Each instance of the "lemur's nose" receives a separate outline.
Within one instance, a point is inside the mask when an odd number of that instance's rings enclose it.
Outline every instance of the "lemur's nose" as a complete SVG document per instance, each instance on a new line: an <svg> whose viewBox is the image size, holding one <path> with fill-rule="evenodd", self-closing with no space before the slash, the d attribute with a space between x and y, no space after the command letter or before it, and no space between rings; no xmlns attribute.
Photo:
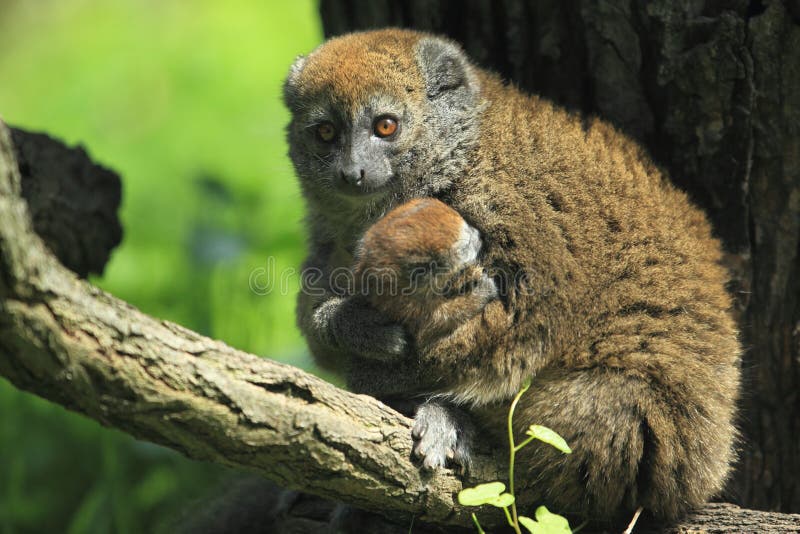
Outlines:
<svg viewBox="0 0 800 534"><path fill-rule="evenodd" d="M365 170L362 168L351 167L353 168L346 168L339 172L343 181L349 184L357 186L361 186L363 184L365 176Z"/></svg>

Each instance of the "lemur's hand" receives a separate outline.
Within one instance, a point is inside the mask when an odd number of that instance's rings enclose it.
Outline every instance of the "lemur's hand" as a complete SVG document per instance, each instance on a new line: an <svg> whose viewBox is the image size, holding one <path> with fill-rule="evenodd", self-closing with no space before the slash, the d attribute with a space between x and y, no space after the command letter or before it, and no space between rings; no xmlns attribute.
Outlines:
<svg viewBox="0 0 800 534"><path fill-rule="evenodd" d="M350 297L339 299L333 299L324 305L330 308L324 311L330 313L329 326L332 336L341 350L365 358L384 361L392 361L403 357L409 354L412 346L409 336L401 325L394 323L363 300L356 297Z"/></svg>

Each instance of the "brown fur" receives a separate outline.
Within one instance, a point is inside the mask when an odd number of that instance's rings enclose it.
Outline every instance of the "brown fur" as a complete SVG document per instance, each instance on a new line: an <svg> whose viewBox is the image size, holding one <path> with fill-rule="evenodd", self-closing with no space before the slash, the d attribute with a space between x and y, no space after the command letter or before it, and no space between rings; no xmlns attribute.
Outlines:
<svg viewBox="0 0 800 534"><path fill-rule="evenodd" d="M326 215L311 197L312 263L327 270L351 265L351 252L363 229L396 204L417 196L436 196L453 208L483 236L482 266L497 280L503 296L457 326L453 332L420 348L415 363L420 377L435 377L428 390L473 407L484 431L495 432L500 447L507 402L530 376L534 383L517 410L519 430L534 422L552 427L566 438L575 452L567 457L536 446L524 451L517 472L523 483L523 503L544 501L552 509L606 519L641 505L662 517L675 517L721 490L733 458L734 414L739 382L739 343L725 287L727 275L719 263L721 250L703 213L672 185L637 144L600 119L583 120L535 96L526 95L492 74L470 66L469 73L479 92L480 105L475 107L479 133L475 147L460 164L463 171L447 186L403 186L379 202L348 212L343 203ZM403 30L384 30L335 38L312 54L293 85L308 95L321 95L346 109L357 108L366 95L385 90L414 108L426 109L424 79L417 61L415 44L431 36Z"/></svg>
<svg viewBox="0 0 800 534"><path fill-rule="evenodd" d="M394 209L369 228L362 239L360 255L356 270L362 270L370 267L400 269L404 266L414 263L444 261L458 239L464 221L457 212L443 203L434 199L422 198L412 200Z"/></svg>
<svg viewBox="0 0 800 534"><path fill-rule="evenodd" d="M395 208L368 229L358 247L354 272L362 294L366 295L373 306L387 316L407 327L418 348L427 347L444 334L449 333L459 324L481 312L488 301L495 297L495 286L485 275L481 266L473 261L464 263L459 260L459 245L463 245L466 223L456 211L440 201L428 197L412 200Z"/></svg>
<svg viewBox="0 0 800 534"><path fill-rule="evenodd" d="M376 91L406 99L411 93L419 103L425 93L414 92L418 84L410 84L404 73L415 67L414 50L418 38L414 33L398 31L385 33L378 40L366 33L354 34L344 39L332 39L326 43L324 54L313 54L302 73L302 83L298 85L300 98L322 94L333 99L333 105L340 109L350 111L362 104L365 98Z"/></svg>

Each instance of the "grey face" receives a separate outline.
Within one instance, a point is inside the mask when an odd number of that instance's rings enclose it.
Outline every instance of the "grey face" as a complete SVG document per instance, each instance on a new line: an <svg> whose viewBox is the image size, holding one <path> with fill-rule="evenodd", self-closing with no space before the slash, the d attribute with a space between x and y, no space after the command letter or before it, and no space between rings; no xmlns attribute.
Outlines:
<svg viewBox="0 0 800 534"><path fill-rule="evenodd" d="M300 176L307 187L326 190L330 193L351 198L373 197L385 194L398 187L408 166L409 142L413 136L414 119L407 107L385 96L374 96L349 116L331 106L321 105L302 108L296 111L290 130L292 150L291 155Z"/></svg>
<svg viewBox="0 0 800 534"><path fill-rule="evenodd" d="M479 102L479 85L466 58L457 46L437 38L425 38L417 45L416 54L419 73L407 73L410 79L420 78L423 84L403 87L405 94L392 91L365 92L360 102L351 102L352 95L338 95L332 86L313 92L304 91L300 80L308 59L300 57L293 65L284 87L284 99L293 116L288 132L291 158L307 199L314 204L314 210L332 217L350 219L377 216L393 203L418 196L435 196L445 190L462 175L468 164L468 154L477 145L479 116L482 106ZM386 120L393 121L394 126L384 130Z"/></svg>

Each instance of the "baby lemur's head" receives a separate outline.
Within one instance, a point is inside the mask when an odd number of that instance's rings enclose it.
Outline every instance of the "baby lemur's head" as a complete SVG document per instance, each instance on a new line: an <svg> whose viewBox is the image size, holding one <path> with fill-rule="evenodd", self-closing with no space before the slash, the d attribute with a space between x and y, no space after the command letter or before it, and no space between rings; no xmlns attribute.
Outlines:
<svg viewBox="0 0 800 534"><path fill-rule="evenodd" d="M418 198L395 208L368 229L356 248L355 279L360 290L375 307L390 317L406 325L419 342L424 342L439 333L450 330L460 322L480 312L488 302L497 296L496 284L484 271L477 261L481 246L480 234L454 210L440 201L429 198Z"/></svg>
<svg viewBox="0 0 800 534"><path fill-rule="evenodd" d="M320 209L342 211L342 206L351 206L353 212L362 211L366 203L386 206L393 199L435 194L445 188L465 166L467 153L476 144L479 89L474 70L458 46L444 39L404 30L390 29L348 35L330 40L308 55L296 60L285 83L283 97L293 116L288 129L290 153L306 197Z"/></svg>

